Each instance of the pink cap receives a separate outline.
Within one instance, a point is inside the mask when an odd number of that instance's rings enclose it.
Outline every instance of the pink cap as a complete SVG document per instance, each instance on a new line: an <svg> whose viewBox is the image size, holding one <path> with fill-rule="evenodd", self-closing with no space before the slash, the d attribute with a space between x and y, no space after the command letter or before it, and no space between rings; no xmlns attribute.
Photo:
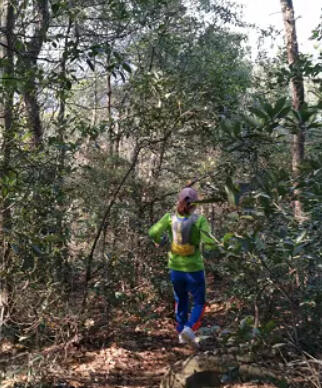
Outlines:
<svg viewBox="0 0 322 388"><path fill-rule="evenodd" d="M185 188L180 192L178 197L179 201L181 201L185 200L189 203L191 203L198 200L198 195L197 191L189 187L188 187L186 188Z"/></svg>

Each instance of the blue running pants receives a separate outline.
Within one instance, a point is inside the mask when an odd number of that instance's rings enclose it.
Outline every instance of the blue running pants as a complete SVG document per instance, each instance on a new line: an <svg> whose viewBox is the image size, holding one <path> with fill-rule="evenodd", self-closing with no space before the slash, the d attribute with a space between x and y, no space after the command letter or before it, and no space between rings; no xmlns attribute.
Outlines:
<svg viewBox="0 0 322 388"><path fill-rule="evenodd" d="M170 278L174 289L175 305L175 312L177 324L177 331L180 333L186 325L196 331L201 325L201 319L203 315L205 307L205 271L187 272L172 270L170 270ZM193 303L191 312L189 315L189 294L191 294Z"/></svg>

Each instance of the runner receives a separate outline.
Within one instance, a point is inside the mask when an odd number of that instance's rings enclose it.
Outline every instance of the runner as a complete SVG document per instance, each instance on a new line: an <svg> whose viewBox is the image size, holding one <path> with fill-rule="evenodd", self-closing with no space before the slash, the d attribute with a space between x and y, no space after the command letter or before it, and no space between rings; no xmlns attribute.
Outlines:
<svg viewBox="0 0 322 388"><path fill-rule="evenodd" d="M196 209L196 205L194 202L198 200L198 195L196 191L190 187L184 189L179 193L177 206L174 214L167 213L155 224L149 229L149 235L157 246L164 244L167 235L171 243L171 248L168 255L168 266L170 270L170 278L173 286L175 301L175 313L179 338L179 343L188 343L197 349L199 346L195 333L201 325L201 321L205 307L205 275L203 258L201 252L200 245L203 243L206 250L214 248L215 244L214 239L210 233L210 227L205 217L194 213ZM189 314L189 293L192 297L193 305Z"/></svg>

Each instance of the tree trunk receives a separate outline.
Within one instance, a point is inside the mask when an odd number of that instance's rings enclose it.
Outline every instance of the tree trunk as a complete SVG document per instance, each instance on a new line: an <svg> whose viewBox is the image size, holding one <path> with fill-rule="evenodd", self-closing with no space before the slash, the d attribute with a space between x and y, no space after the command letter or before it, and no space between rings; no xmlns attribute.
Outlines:
<svg viewBox="0 0 322 388"><path fill-rule="evenodd" d="M14 78L14 53L13 49L14 43L13 37L14 19L14 9L12 3L6 0L0 0L0 8L1 12L0 19L1 28L4 33L0 38L2 44L0 48L0 59L5 58L6 61L3 67L0 67L0 78L4 81L5 76ZM1 169L1 177L9 176L11 160L11 148L14 137L13 130L13 88L8 85L4 85L4 89L0 100L1 124L3 136L2 151L3 159ZM0 208L1 214L1 242L2 248L0 269L2 273L7 273L10 262L10 244L9 244L11 228L11 210L10 193L3 193L3 200ZM9 286L10 282L7 277L2 277L0 281L0 339L1 337L1 330L7 313L6 312L9 302L10 290Z"/></svg>
<svg viewBox="0 0 322 388"><path fill-rule="evenodd" d="M35 76L30 76L32 77L29 81L28 86L28 90L25 91L23 95L26 109L28 125L32 131L33 135L33 142L35 147L37 147L41 144L42 140L42 127L40 117L40 109L39 104L37 98L36 85Z"/></svg>
<svg viewBox="0 0 322 388"><path fill-rule="evenodd" d="M64 179L66 159L65 136L65 129L66 125L65 121L66 101L68 91L65 87L64 81L62 83L59 95L58 127L58 136L61 146L59 151L58 166L57 172L58 176L58 189L60 193L57 200L57 232L60 238L60 243L58 244L60 253L57 257L56 262L56 274L57 280L63 279L66 285L67 283L68 285L70 269L68 263L68 249L65 226L65 215L67 210L66 197L64 194ZM63 81L66 79L66 68L67 62L71 28L72 28L72 19L70 16L69 18L67 30L65 33L64 49L60 61L61 70L60 74Z"/></svg>
<svg viewBox="0 0 322 388"><path fill-rule="evenodd" d="M93 89L93 105L92 116L91 125L95 127L97 123L97 119L98 99L98 83L96 67L96 58L94 55L93 62L93 68L94 66L93 74L94 78Z"/></svg>
<svg viewBox="0 0 322 388"><path fill-rule="evenodd" d="M19 67L21 72L23 73L27 70L27 81L23 92L23 96L26 108L27 118L29 126L33 134L33 141L35 146L37 147L41 144L43 133L40 116L40 108L37 96L38 91L36 82L37 70L37 60L46 37L49 26L49 5L48 0L35 0L35 7L34 11L38 18L35 27L34 32L30 39L26 44L26 48L23 53L23 54L19 59Z"/></svg>
<svg viewBox="0 0 322 388"><path fill-rule="evenodd" d="M299 59L299 55L295 23L294 10L292 0L280 0L284 22L288 61L290 68L293 73L291 80L292 103L295 111L299 111L304 103L304 87L302 74L296 69ZM298 178L300 174L300 167L304 157L305 135L304 126L300 123L297 134L293 135L292 152L292 168L294 180L294 194L295 198L294 205L294 217L300 221L304 218L302 206L300 199L300 189L297 188L298 184Z"/></svg>
<svg viewBox="0 0 322 388"><path fill-rule="evenodd" d="M109 124L109 152L111 157L114 156L114 125L112 121L111 112L112 89L111 82L111 76L112 75L108 74L107 81L107 112Z"/></svg>

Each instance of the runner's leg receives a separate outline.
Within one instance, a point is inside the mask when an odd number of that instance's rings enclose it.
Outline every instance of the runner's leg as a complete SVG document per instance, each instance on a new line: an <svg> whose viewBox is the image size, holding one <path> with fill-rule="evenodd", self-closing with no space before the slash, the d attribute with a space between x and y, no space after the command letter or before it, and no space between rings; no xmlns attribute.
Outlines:
<svg viewBox="0 0 322 388"><path fill-rule="evenodd" d="M201 325L201 320L204 313L205 307L206 288L205 285L205 271L194 272L186 273L187 290L192 294L193 304L190 316L188 320L184 325L189 327L194 331L198 330Z"/></svg>
<svg viewBox="0 0 322 388"><path fill-rule="evenodd" d="M185 325L187 321L188 317L188 307L189 299L185 277L185 273L181 271L170 270L170 278L173 286L175 301L175 312L177 324L177 330L179 334Z"/></svg>

